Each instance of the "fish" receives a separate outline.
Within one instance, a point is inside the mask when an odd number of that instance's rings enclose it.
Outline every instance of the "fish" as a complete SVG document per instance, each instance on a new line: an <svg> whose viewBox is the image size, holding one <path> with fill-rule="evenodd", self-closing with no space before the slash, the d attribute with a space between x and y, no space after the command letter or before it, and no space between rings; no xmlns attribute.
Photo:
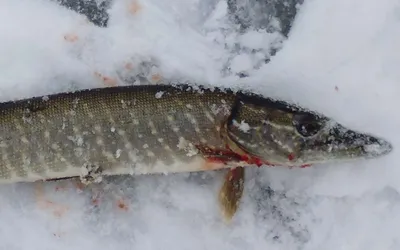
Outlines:
<svg viewBox="0 0 400 250"><path fill-rule="evenodd" d="M137 85L104 87L66 92L8 101L0 103L0 184L45 181L77 177L85 184L101 181L103 176L124 175L161 174L206 171L227 171L226 177L219 194L219 201L225 217L232 218L239 206L244 184L244 167L257 166L271 166L302 167L314 164L375 158L392 152L392 145L385 139L350 129L321 114L284 101L272 99L249 91L189 84Z"/></svg>

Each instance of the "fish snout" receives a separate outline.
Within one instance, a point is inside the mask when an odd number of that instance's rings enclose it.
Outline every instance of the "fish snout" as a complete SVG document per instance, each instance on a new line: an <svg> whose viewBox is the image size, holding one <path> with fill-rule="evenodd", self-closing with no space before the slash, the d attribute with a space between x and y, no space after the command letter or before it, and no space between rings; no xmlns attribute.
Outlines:
<svg viewBox="0 0 400 250"><path fill-rule="evenodd" d="M390 153L393 149L392 144L386 140L369 134L363 133L348 129L339 124L337 124L330 130L327 142L330 145L336 148L346 151L349 156L359 158L374 158L386 155Z"/></svg>

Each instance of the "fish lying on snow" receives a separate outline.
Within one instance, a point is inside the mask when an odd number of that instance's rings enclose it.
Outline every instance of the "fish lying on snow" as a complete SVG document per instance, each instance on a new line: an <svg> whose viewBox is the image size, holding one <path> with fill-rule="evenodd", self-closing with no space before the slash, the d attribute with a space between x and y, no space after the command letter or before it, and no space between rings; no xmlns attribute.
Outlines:
<svg viewBox="0 0 400 250"><path fill-rule="evenodd" d="M377 157L389 153L392 149L391 145L385 140L350 130L321 115L298 107L250 93L218 88L211 89L181 84L183 85L145 85L112 87L77 91L2 103L0 105L0 183L31 182L41 180L59 179L79 176L83 182L99 181L103 175L131 175L169 173L230 169L219 196L225 214L229 219L236 211L243 189L244 166L280 165L285 166L299 166L343 160Z"/></svg>

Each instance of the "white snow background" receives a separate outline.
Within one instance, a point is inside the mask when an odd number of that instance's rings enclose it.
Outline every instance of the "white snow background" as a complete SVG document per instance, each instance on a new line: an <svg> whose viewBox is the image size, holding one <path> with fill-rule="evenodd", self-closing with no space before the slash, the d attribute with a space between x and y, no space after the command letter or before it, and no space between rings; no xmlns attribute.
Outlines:
<svg viewBox="0 0 400 250"><path fill-rule="evenodd" d="M137 0L137 13L129 12L130 1L118 0L111 6L109 28L101 28L88 24L82 16L47 0L0 0L0 100L7 100L59 92L72 89L105 86L94 74L95 71L113 78L125 63L153 59L158 62L157 72L166 78L177 78L220 86L239 86L296 103L323 113L349 127L383 137L394 145L394 151L385 158L341 164L318 165L305 169L267 168L247 169L245 193L240 209L229 226L222 221L217 202L217 192L222 182L222 173L209 173L109 178L104 183L80 190L74 181L47 183L6 185L0 187L0 249L18 250L107 249L176 249L230 249L331 249L372 250L400 249L400 166L398 162L400 139L400 2L396 0L307 0L302 6L288 40L283 41L282 48L270 62L251 72L251 78L239 79L232 74L223 78L220 72L232 54L229 46L236 42L261 51L258 55L239 54L231 64L233 71L250 70L278 36L251 30L242 36L230 31L226 19L226 4L217 0ZM268 186L277 192L268 196ZM77 35L76 42L64 38Z"/></svg>

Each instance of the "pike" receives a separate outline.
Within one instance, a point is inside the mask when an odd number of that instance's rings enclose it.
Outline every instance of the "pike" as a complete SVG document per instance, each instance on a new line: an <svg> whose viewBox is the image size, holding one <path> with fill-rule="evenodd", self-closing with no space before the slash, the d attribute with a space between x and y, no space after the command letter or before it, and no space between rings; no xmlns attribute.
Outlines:
<svg viewBox="0 0 400 250"><path fill-rule="evenodd" d="M30 182L78 177L87 184L101 180L102 176L121 175L163 174L227 169L226 179L218 195L225 218L231 219L237 209L243 191L244 167L269 165L300 166L364 158L369 159L385 155L392 151L392 144L380 138L351 130L322 115L288 103L271 99L246 91L181 84L159 84L109 87L81 90L0 103L0 183Z"/></svg>

